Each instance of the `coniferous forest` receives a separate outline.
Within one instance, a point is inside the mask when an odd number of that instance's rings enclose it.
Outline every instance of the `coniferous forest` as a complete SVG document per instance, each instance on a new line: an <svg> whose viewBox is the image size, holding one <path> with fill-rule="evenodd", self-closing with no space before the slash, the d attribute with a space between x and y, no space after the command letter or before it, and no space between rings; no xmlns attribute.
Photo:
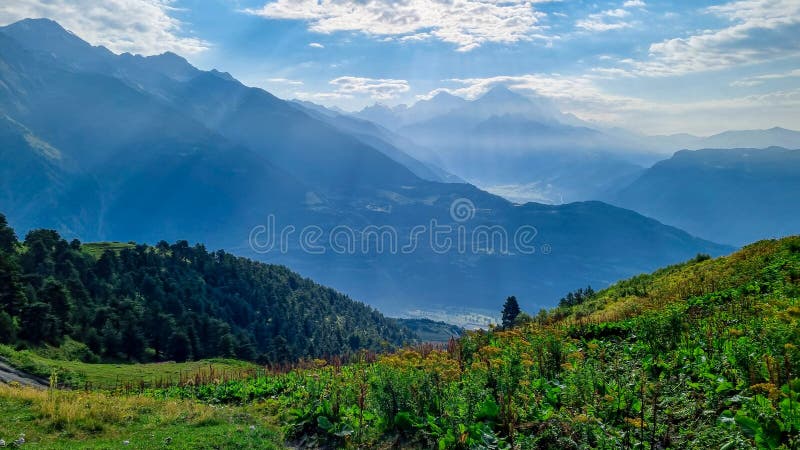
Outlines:
<svg viewBox="0 0 800 450"><path fill-rule="evenodd" d="M190 246L185 240L170 244L162 242L155 246L127 244L84 245L75 240L68 242L51 230L31 230L21 242L0 214L0 343L59 346L69 339L85 344L85 361L111 360L134 362L170 360L182 361L215 357L230 357L267 364L351 353L361 349L384 350L394 348L411 339L411 332L373 309L302 277L284 267L254 262L222 251L210 252L201 245Z"/></svg>

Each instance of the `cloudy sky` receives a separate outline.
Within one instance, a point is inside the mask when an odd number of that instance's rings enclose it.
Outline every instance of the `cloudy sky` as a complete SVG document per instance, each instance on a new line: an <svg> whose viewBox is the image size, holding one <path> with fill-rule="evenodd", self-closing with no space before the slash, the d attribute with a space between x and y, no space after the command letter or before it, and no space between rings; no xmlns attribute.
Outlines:
<svg viewBox="0 0 800 450"><path fill-rule="evenodd" d="M709 134L729 129L769 128L776 125L800 130L800 0L667 1L643 0L584 1L580 0L19 0L4 0L0 6L0 24L26 17L50 17L93 44L106 46L114 51L155 54L170 50L183 55L200 68L225 70L249 85L262 87L283 98L298 98L352 110L377 102L390 105L413 102L444 90L470 99L501 83L521 92L551 97L562 109L585 119L653 134L683 132Z"/></svg>

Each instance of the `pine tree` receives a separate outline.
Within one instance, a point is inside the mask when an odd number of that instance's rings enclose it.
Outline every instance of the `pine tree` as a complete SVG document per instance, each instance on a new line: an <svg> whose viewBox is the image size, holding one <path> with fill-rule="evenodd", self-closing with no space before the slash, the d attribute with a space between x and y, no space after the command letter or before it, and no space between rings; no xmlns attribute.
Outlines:
<svg viewBox="0 0 800 450"><path fill-rule="evenodd" d="M17 244L17 238L15 233L13 229L9 227L6 218L3 214L0 214L0 251L10 254L13 253Z"/></svg>
<svg viewBox="0 0 800 450"><path fill-rule="evenodd" d="M511 296L507 298L502 311L502 325L505 330L513 326L515 320L521 311L519 305L515 296Z"/></svg>
<svg viewBox="0 0 800 450"><path fill-rule="evenodd" d="M188 336L182 332L176 332L171 335L168 345L168 353L173 360L177 362L181 362L192 359L191 344Z"/></svg>

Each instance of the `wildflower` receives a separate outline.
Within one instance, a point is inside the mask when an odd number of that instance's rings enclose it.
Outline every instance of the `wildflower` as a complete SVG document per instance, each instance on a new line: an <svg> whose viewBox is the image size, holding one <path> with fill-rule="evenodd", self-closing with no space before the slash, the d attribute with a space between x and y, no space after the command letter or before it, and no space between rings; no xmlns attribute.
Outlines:
<svg viewBox="0 0 800 450"><path fill-rule="evenodd" d="M648 424L642 422L641 418L625 418L625 422L634 427L639 428L646 427L647 425Z"/></svg>
<svg viewBox="0 0 800 450"><path fill-rule="evenodd" d="M0 440L0 447L5 447L6 445L6 444L5 440L1 439Z"/></svg>
<svg viewBox="0 0 800 450"><path fill-rule="evenodd" d="M772 400L777 400L780 396L781 392L774 384L770 383L760 383L751 386L750 388L753 392L758 393L764 394Z"/></svg>
<svg viewBox="0 0 800 450"><path fill-rule="evenodd" d="M255 425L250 425L249 429L252 431L254 431L256 429Z"/></svg>
<svg viewBox="0 0 800 450"><path fill-rule="evenodd" d="M126 446L130 444L130 441L129 440L125 440L121 443Z"/></svg>
<svg viewBox="0 0 800 450"><path fill-rule="evenodd" d="M582 352L578 351L576 352L574 352L567 355L567 358L581 360L581 361L585 359L585 357Z"/></svg>

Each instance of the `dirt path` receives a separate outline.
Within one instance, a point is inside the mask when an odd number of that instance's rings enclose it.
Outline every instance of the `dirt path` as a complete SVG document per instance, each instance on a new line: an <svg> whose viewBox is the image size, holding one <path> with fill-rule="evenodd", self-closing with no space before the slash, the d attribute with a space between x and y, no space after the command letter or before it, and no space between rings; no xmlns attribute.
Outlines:
<svg viewBox="0 0 800 450"><path fill-rule="evenodd" d="M0 360L0 382L5 383L17 382L22 385L43 389L45 389L49 387L48 381L16 369L6 364L4 361Z"/></svg>

